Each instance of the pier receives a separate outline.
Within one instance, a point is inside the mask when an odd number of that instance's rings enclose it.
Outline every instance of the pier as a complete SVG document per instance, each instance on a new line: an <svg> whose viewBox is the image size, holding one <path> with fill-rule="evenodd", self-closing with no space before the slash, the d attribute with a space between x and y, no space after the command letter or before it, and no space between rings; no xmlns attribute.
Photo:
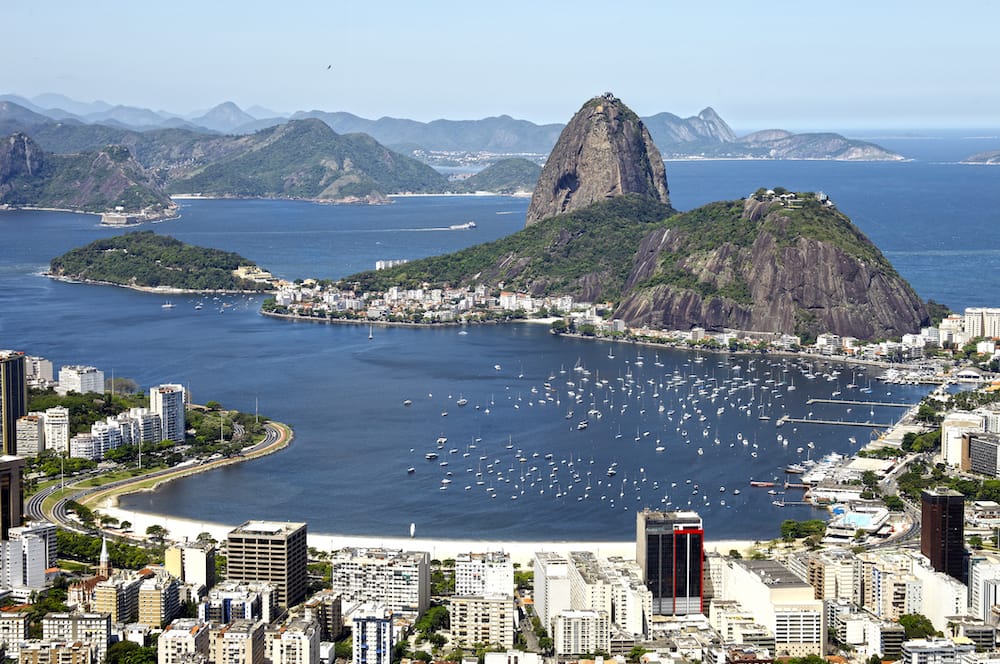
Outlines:
<svg viewBox="0 0 1000 664"><path fill-rule="evenodd" d="M851 405L893 407L908 408L918 405L913 403L887 402L831 399L813 398L806 401L807 405L812 405L818 403L836 404Z"/></svg>
<svg viewBox="0 0 1000 664"><path fill-rule="evenodd" d="M806 418L793 418L788 416L784 416L777 421L781 424L789 422L799 424L799 423L814 424L867 427L875 429L888 429L895 425L891 423L874 423L869 421L863 422L856 421L830 420Z"/></svg>

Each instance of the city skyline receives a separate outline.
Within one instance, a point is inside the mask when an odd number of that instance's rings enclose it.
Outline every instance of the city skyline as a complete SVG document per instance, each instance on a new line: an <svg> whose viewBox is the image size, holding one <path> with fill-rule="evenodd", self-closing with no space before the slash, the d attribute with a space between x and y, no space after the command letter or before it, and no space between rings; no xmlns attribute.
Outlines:
<svg viewBox="0 0 1000 664"><path fill-rule="evenodd" d="M2 92L30 97L52 92L78 99L193 114L229 100L244 108L259 105L282 113L303 110L347 111L368 118L390 116L425 121L441 118L460 120L505 114L538 123L565 122L583 100L610 89L643 116L667 111L686 118L711 105L738 131L770 128L842 130L873 128L982 128L999 126L1000 93L982 81L996 80L999 66L989 54L992 27L1000 16L997 6L963 1L946 6L931 2L842 3L834 10L775 1L763 7L729 3L709 9L673 4L620 3L610 17L603 6L584 4L569 12L558 6L515 3L504 10L449 2L426 6L390 2L373 6L308 3L284 12L264 3L137 5L111 0L98 11L87 5L69 5L45 17L44 48L38 48L39 30L17 30L0 45L0 57L18 66L6 68ZM19 0L0 8L0 19L11 25L38 25L32 4Z"/></svg>

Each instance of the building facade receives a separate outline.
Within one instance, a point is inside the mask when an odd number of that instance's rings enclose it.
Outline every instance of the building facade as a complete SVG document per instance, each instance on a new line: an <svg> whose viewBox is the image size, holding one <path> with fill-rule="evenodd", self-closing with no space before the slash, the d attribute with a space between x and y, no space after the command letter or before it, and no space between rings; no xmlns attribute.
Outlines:
<svg viewBox="0 0 1000 664"><path fill-rule="evenodd" d="M966 554L964 538L964 496L956 491L944 488L937 488L923 491L921 497L921 553L929 559L933 568L937 571L947 574L962 583L966 583Z"/></svg>
<svg viewBox="0 0 1000 664"><path fill-rule="evenodd" d="M17 455L16 443L17 429L17 420L28 413L27 406L28 400L25 358L23 352L8 350L0 350L0 452L4 455Z"/></svg>
<svg viewBox="0 0 1000 664"><path fill-rule="evenodd" d="M157 387L150 388L150 410L160 418L161 426L161 434L163 439L172 441L176 443L183 443L185 432L185 390L183 386L178 384L163 384Z"/></svg>
<svg viewBox="0 0 1000 664"><path fill-rule="evenodd" d="M679 615L703 613L703 590L702 586L704 551L704 532L701 519L696 512L665 512L645 510L637 513L637 540L636 559L643 572L643 579L652 594L652 610L655 615Z"/></svg>
<svg viewBox="0 0 1000 664"><path fill-rule="evenodd" d="M227 534L227 578L232 581L249 582L265 582L274 587L278 604L286 608L300 603L305 599L307 587L307 527L305 523L249 521Z"/></svg>
<svg viewBox="0 0 1000 664"><path fill-rule="evenodd" d="M349 603L372 603L385 608L394 614L421 615L430 605L430 557L428 552L415 552L381 548L346 548L333 552L331 557L332 577L331 589Z"/></svg>

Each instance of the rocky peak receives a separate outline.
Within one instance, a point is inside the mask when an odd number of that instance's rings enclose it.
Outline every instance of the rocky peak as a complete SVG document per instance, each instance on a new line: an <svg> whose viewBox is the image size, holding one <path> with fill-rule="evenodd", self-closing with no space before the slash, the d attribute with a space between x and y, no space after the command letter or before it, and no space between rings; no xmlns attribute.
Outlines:
<svg viewBox="0 0 1000 664"><path fill-rule="evenodd" d="M669 194L663 161L646 128L635 113L609 92L587 101L564 128L539 177L528 209L526 226L547 218L586 207L596 202L631 193L642 195L669 205Z"/></svg>
<svg viewBox="0 0 1000 664"><path fill-rule="evenodd" d="M712 107L707 107L697 115L698 132L701 136L714 139L726 143L735 142L738 138L731 128L717 113Z"/></svg>
<svg viewBox="0 0 1000 664"><path fill-rule="evenodd" d="M32 176L40 172L43 164L43 153L41 149L30 137L25 134L18 132L0 140L0 194L2 194L9 182L20 176Z"/></svg>

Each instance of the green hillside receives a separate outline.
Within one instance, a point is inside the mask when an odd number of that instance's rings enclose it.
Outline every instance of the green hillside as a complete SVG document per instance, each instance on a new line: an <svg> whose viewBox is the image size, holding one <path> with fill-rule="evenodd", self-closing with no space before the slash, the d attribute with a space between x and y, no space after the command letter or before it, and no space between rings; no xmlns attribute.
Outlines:
<svg viewBox="0 0 1000 664"><path fill-rule="evenodd" d="M49 270L52 275L83 281L95 281L135 287L166 287L189 290L263 291L269 287L265 284L239 279L231 273L239 266L253 266L253 262L235 253L186 244L169 236L159 235L151 231L141 231L98 240L52 259Z"/></svg>

